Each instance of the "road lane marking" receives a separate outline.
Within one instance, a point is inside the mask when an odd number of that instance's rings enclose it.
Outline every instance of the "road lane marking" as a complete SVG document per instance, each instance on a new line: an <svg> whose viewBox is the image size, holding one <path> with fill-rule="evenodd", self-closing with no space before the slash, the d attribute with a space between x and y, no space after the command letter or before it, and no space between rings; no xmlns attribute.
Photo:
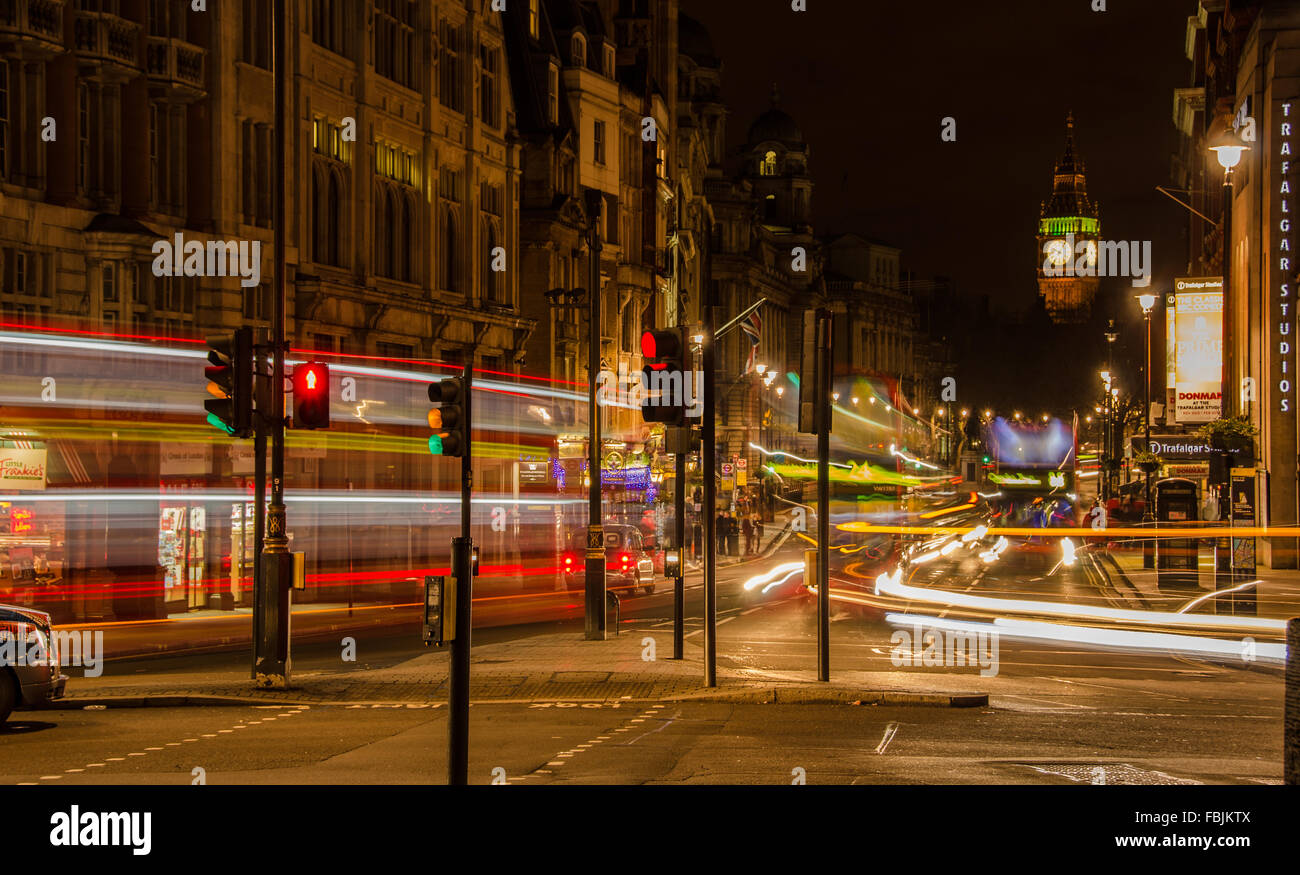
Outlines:
<svg viewBox="0 0 1300 875"><path fill-rule="evenodd" d="M891 722L885 729L882 739L875 751L878 754L883 754L888 746L895 736L899 728L900 724L896 722Z"/></svg>

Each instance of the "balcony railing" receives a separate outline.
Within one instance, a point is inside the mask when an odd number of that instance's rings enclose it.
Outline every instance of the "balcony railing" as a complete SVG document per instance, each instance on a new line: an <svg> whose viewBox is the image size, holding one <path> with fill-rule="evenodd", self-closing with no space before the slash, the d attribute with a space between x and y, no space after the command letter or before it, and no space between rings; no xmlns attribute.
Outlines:
<svg viewBox="0 0 1300 875"><path fill-rule="evenodd" d="M64 0L0 0L0 35L15 36L21 39L32 40L48 44L52 47L61 44L63 40L63 20Z"/></svg>
<svg viewBox="0 0 1300 875"><path fill-rule="evenodd" d="M150 79L161 84L186 87L198 91L205 90L206 49L174 38L149 36L146 43L146 71Z"/></svg>
<svg viewBox="0 0 1300 875"><path fill-rule="evenodd" d="M74 28L74 46L78 54L89 59L108 61L133 67L137 63L140 28L139 24L112 14L77 10Z"/></svg>

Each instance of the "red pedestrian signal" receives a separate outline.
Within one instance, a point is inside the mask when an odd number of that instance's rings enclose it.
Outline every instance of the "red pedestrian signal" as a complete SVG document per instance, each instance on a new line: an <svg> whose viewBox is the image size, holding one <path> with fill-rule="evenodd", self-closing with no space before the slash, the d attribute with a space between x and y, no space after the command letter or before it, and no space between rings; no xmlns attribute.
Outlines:
<svg viewBox="0 0 1300 875"><path fill-rule="evenodd" d="M330 427L330 382L328 365L320 362L310 362L297 365L293 372L293 410L292 427L300 429L324 429Z"/></svg>
<svg viewBox="0 0 1300 875"><path fill-rule="evenodd" d="M674 426L684 426L687 417L686 382L689 377L682 365L686 351L686 330L682 328L645 331L641 337L641 352L645 362L642 372L643 396L641 410L644 422L659 422Z"/></svg>

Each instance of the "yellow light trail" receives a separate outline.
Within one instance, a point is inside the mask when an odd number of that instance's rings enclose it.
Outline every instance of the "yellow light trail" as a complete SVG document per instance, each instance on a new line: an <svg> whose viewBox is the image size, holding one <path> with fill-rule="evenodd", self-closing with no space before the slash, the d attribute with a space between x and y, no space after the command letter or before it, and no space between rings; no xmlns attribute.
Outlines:
<svg viewBox="0 0 1300 875"><path fill-rule="evenodd" d="M1095 529L1079 527L1047 528L1019 527L999 527L988 531L1002 535L1025 537L1077 537L1107 539L1118 537L1151 539L1168 537L1193 538L1300 537L1300 526L1286 526L1214 527L1154 527L1150 528L1130 527ZM859 521L836 524L838 530L851 533L864 534L952 535L970 533L979 527L940 526L876 525Z"/></svg>

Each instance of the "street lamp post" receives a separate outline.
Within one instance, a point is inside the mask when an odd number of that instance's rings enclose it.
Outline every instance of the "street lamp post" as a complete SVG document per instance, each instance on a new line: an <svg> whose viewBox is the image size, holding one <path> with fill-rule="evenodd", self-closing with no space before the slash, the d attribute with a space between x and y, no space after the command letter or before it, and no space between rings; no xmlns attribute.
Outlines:
<svg viewBox="0 0 1300 875"><path fill-rule="evenodd" d="M1233 307L1231 289L1233 172L1248 147L1237 139L1229 124L1225 122L1222 130L1209 147L1224 171L1222 236L1223 240L1222 266L1223 326L1223 364L1221 390L1221 417L1226 418L1235 413L1235 403L1231 398L1229 389L1236 381ZM1231 542L1228 538L1216 541L1215 590L1232 587ZM1218 484L1220 503L1231 527L1231 509L1230 475L1225 464L1224 481Z"/></svg>
<svg viewBox="0 0 1300 875"><path fill-rule="evenodd" d="M1116 452L1114 430L1113 377L1113 346L1119 334L1113 330L1115 320L1109 320L1109 329L1105 334L1107 342L1107 369L1104 377L1106 388L1106 431L1104 436L1103 463L1103 500L1112 497L1112 457Z"/></svg>
<svg viewBox="0 0 1300 875"><path fill-rule="evenodd" d="M1224 349L1223 390L1221 394L1221 415L1225 418L1233 414L1235 405L1230 398L1229 387L1235 379L1235 350L1233 340L1234 325L1231 301L1233 170L1240 162L1243 152L1249 148L1238 140L1227 126L1210 147L1224 171L1222 191L1223 197L1223 213L1222 230L1223 241L1222 276Z"/></svg>
<svg viewBox="0 0 1300 875"><path fill-rule="evenodd" d="M599 225L604 198L599 191L588 189L586 195L588 222L588 268L589 338L588 368L590 384L588 398L589 430L588 476L588 522L584 572L585 639L590 640L604 640L606 636L606 592L601 477L601 443L600 410L597 397L601 357L601 309L600 262L602 243Z"/></svg>
<svg viewBox="0 0 1300 875"><path fill-rule="evenodd" d="M1144 405L1143 409L1144 451L1150 453L1150 413L1151 403L1150 399L1151 381L1151 315L1156 299L1155 294L1145 293L1138 296L1139 303L1142 308L1146 331L1146 343L1144 373ZM1151 498L1151 472L1144 469L1145 495L1143 523L1149 523L1154 520ZM1154 539L1145 539L1143 553L1144 568L1153 568L1155 564L1154 550L1155 544Z"/></svg>

